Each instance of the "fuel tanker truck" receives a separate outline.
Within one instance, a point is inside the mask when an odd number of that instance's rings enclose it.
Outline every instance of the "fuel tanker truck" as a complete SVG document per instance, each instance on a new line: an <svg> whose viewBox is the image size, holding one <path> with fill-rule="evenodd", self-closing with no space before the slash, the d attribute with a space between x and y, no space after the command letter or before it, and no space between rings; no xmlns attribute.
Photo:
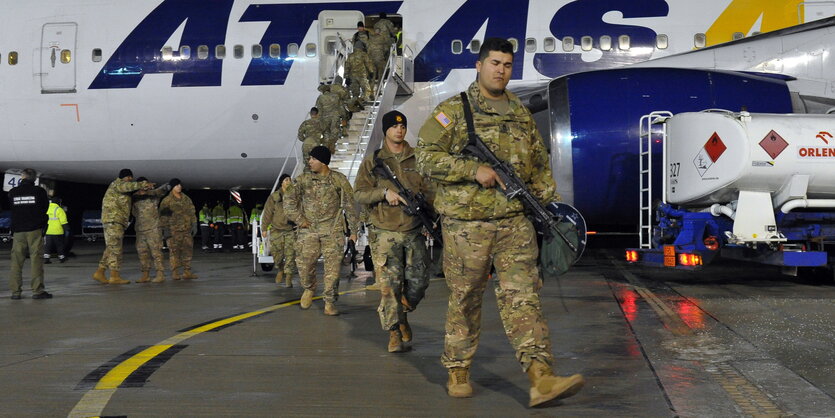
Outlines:
<svg viewBox="0 0 835 418"><path fill-rule="evenodd" d="M719 257L782 266L786 274L797 274L797 268L827 267L831 275L835 251L835 115L789 114L763 114L718 110L673 114L666 112L655 112L642 118L640 128L640 248L626 249L626 258L628 262L687 269L697 269ZM653 179L661 183L660 193L653 193ZM652 170L660 163L663 168L660 176ZM653 155L653 149L659 149L662 155Z"/></svg>

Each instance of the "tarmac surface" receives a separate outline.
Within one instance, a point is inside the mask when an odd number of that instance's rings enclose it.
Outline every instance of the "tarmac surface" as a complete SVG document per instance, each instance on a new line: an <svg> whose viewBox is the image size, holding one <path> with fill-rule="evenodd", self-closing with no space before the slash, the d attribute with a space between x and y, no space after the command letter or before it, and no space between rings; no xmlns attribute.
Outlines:
<svg viewBox="0 0 835 418"><path fill-rule="evenodd" d="M360 269L358 278L340 281L339 317L323 316L321 299L305 312L297 307L302 287L287 288L273 283L274 271L253 273L250 253L195 253L196 280L156 284L102 285L91 279L104 245L80 243L68 263L47 265L45 282L53 300L32 300L28 285L28 263L24 270L24 299L12 301L6 285L0 293L0 417L112 416L659 416L710 417L743 416L835 416L835 286L830 275L813 279L782 276L776 268L726 262L695 273L626 266L620 250L591 250L569 273L559 278L546 278L541 297L551 333L558 375L583 373L587 386L576 395L543 409L527 409L529 385L502 330L492 290L486 295L481 341L470 373L476 395L468 399L451 399L445 393L446 371L440 364L447 291L443 278L432 280L425 299L409 317L414 333L411 351L397 355L386 352L387 334L380 327L376 311L380 293L365 289L369 274ZM138 280L138 263L132 243L127 242L123 278ZM9 244L0 245L0 278L6 279L9 271Z"/></svg>

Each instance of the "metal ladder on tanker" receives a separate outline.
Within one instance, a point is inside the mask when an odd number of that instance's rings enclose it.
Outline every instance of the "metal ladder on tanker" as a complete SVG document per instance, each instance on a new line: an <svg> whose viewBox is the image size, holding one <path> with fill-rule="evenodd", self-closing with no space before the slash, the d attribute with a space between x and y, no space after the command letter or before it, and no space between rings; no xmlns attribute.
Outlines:
<svg viewBox="0 0 835 418"><path fill-rule="evenodd" d="M652 249L652 221L653 217L652 198L652 142L654 138L658 138L662 144L666 134L666 124L661 124L660 130L653 131L653 125L673 116L671 112L665 111L657 111L641 117L639 124L639 244L641 249ZM666 202L666 184L662 184L662 202ZM666 155L662 151L662 159L666 165Z"/></svg>

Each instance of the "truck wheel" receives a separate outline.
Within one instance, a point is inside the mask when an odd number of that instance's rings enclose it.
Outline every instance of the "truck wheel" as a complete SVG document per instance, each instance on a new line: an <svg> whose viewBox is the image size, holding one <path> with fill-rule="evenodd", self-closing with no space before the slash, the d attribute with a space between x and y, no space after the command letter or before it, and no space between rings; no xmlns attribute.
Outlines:
<svg viewBox="0 0 835 418"><path fill-rule="evenodd" d="M274 264L272 263L261 263L261 267L262 271L268 272L272 270L273 270Z"/></svg>

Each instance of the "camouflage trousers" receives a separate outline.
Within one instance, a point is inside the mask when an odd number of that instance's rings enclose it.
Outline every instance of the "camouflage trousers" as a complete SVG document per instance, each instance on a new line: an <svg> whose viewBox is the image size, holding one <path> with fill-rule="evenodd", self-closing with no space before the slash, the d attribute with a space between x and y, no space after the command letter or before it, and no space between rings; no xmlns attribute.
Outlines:
<svg viewBox="0 0 835 418"><path fill-rule="evenodd" d="M370 86L369 81L367 77L351 77L352 81L350 87L350 91L353 97L358 98L365 101L371 101L373 97L373 92Z"/></svg>
<svg viewBox="0 0 835 418"><path fill-rule="evenodd" d="M136 247L139 258L141 270L143 272L150 272L152 262L156 271L164 271L164 266L162 248L162 234L160 229L154 229L147 231L137 231L136 236Z"/></svg>
<svg viewBox="0 0 835 418"><path fill-rule="evenodd" d="M317 285L315 270L316 264L320 254L324 257L324 289L323 294L325 302L335 302L338 298L339 273L345 242L344 234L340 227L341 223L335 223L334 219L323 222L316 223L307 228L301 228L297 230L297 244L300 250L295 254L301 283L305 290L310 290L315 292Z"/></svg>
<svg viewBox="0 0 835 418"><path fill-rule="evenodd" d="M31 289L33 294L38 294L44 292L44 268L43 259L44 238L42 230L38 229L33 231L17 232L13 232L13 240L11 252L11 273L9 279L10 288L12 295L20 295L22 284L22 270L27 254L30 258L31 284Z"/></svg>
<svg viewBox="0 0 835 418"><path fill-rule="evenodd" d="M185 270L191 270L191 262L193 254L193 238L190 231L185 230L183 231L171 231L171 236L167 241L170 253L170 265L172 272L176 272L181 267Z"/></svg>
<svg viewBox="0 0 835 418"><path fill-rule="evenodd" d="M124 232L126 228L124 225L117 223L104 223L103 228L105 243L105 250L99 263L99 268L108 269L118 272L121 268L123 253L123 242Z"/></svg>
<svg viewBox="0 0 835 418"><path fill-rule="evenodd" d="M286 277L291 277L295 263L295 256L296 234L292 229L287 231L270 231L270 237L269 242L270 248L270 252L273 258L275 267L277 271L282 271Z"/></svg>
<svg viewBox="0 0 835 418"><path fill-rule="evenodd" d="M414 309L424 297L426 289L429 285L426 262L427 255L424 236L420 233L420 229L407 232L389 231L377 228L371 228L369 235L373 235L372 256L375 271L380 273L375 280L380 285L381 301L377 309L383 330L395 330L405 318L405 313ZM407 310L401 302L401 297L405 298L411 309Z"/></svg>
<svg viewBox="0 0 835 418"><path fill-rule="evenodd" d="M327 116L321 116L323 131L324 144L331 152L333 154L335 150L335 145L340 135L341 123L342 119L340 115L331 115Z"/></svg>
<svg viewBox="0 0 835 418"><path fill-rule="evenodd" d="M523 370L527 370L534 358L552 365L551 346L547 324L543 316L539 294L541 284L537 261L538 249L532 224L524 215L511 218L488 221L464 221L447 218L443 219L444 259L444 271L450 292L445 329L445 348L441 361L446 368L469 367L477 348L480 334L482 305L491 265L495 267L496 273L493 278L499 312L504 328Z"/></svg>

